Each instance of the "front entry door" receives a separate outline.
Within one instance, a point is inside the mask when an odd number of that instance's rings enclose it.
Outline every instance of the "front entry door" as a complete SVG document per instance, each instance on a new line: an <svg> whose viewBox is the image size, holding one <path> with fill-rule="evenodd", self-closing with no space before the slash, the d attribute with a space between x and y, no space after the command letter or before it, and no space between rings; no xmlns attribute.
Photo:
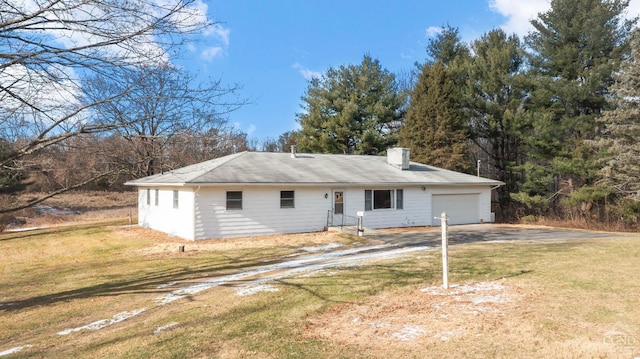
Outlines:
<svg viewBox="0 0 640 359"><path fill-rule="evenodd" d="M344 205L344 192L341 190L334 190L333 195L333 226L343 225Z"/></svg>

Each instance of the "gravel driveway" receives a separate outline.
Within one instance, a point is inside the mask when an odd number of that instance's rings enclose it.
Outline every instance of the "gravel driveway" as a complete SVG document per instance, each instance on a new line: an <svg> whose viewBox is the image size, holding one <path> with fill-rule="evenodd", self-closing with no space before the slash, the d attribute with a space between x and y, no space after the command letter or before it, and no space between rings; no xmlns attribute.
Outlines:
<svg viewBox="0 0 640 359"><path fill-rule="evenodd" d="M486 224L478 224L476 225L458 225L449 227L449 244L457 244L494 241L521 241L564 240L594 238L607 238L624 236L624 233L563 229L544 227L530 227L510 225ZM368 230L364 233L366 237L382 241L387 244L402 246L417 246L421 245L436 246L441 243L441 227L422 227L415 229L408 228L403 230Z"/></svg>

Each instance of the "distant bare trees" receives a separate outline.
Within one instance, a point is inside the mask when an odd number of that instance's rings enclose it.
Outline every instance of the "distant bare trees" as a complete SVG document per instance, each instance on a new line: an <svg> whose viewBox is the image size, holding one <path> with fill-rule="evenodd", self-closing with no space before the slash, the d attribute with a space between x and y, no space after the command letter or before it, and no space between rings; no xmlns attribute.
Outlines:
<svg viewBox="0 0 640 359"><path fill-rule="evenodd" d="M183 136L225 127L222 115L240 105L241 101L227 103L221 98L238 87L224 88L215 80L207 87L195 89L194 97L214 93L212 98L197 97L197 101L186 98L184 84L192 79L171 67L171 54L186 41L214 25L203 11L198 0L140 0L132 1L110 0L0 0L0 143L0 192L6 195L0 202L0 214L32 205L58 193L122 171L116 156L104 157L100 146L120 140L111 136L127 134L125 127L130 126L129 135L124 137L132 147L114 145L128 156L135 149L144 148L148 153L135 159L147 162L147 169L139 172L150 173L160 168L156 164L159 155L151 155L147 145L135 143L153 140L152 148L161 148L173 140L169 133L174 131ZM164 71L170 81L163 84L172 95L179 103L169 101L166 108L146 113L163 115L161 123L170 115L173 124L158 133L134 130L143 121L147 121L144 109L134 107L134 101L146 100L145 105L161 106L161 95L157 93L151 97L140 92L142 82L160 84L161 79L153 71ZM5 197L17 189L16 182L43 176L54 182L53 189L46 195L28 202L18 202L15 197ZM106 84L109 90L99 95L89 92L89 85ZM106 110L117 108L130 116L114 117L115 112ZM78 171L69 165L73 161Z"/></svg>
<svg viewBox="0 0 640 359"><path fill-rule="evenodd" d="M107 125L115 125L113 132L119 134L126 142L124 149L124 156L114 160L122 163L131 173L135 177L147 176L186 164L182 161L170 162L171 150L181 143L186 147L201 144L200 152L209 156L215 155L218 146L225 147L226 138L233 136L224 116L240 107L244 102L240 99L230 97L238 92L238 86L225 87L220 80L210 81L205 85L196 85L198 81L195 76L169 65L115 69L119 74L116 79L97 76L85 79L83 86L86 102L95 104L95 122ZM115 153L110 151L104 156L122 155L122 150Z"/></svg>

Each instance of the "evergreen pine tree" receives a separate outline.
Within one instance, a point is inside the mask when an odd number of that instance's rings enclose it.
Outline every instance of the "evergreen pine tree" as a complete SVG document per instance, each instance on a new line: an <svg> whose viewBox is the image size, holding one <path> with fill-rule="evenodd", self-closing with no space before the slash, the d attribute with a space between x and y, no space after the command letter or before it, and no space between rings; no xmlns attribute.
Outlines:
<svg viewBox="0 0 640 359"><path fill-rule="evenodd" d="M445 66L440 62L424 65L422 72L412 93L411 104L407 113L404 126L400 129L399 142L401 146L410 148L413 160L423 163L447 169L461 171L470 171L468 156L468 132L464 124L464 116L460 106L454 82L450 77Z"/></svg>
<svg viewBox="0 0 640 359"><path fill-rule="evenodd" d="M552 0L550 10L531 22L535 29L525 40L529 48L530 72L530 95L527 102L527 108L532 114L530 128L524 140L528 151L528 163L522 167L527 177L522 189L530 195L539 195L556 199L568 196L582 186L592 183L596 173L594 154L584 143L597 135L598 128L596 120L608 106L609 87L613 82L613 74L628 51L627 41L628 33L636 20L622 20L622 13L628 5L628 0Z"/></svg>

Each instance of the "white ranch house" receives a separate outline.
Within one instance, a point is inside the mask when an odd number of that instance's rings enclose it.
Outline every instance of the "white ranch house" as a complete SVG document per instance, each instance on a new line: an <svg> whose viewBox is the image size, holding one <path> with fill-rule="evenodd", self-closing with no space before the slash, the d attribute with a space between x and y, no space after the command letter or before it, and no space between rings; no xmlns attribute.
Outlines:
<svg viewBox="0 0 640 359"><path fill-rule="evenodd" d="M159 174L127 182L138 187L138 224L189 240L321 231L330 226L354 223L357 213L362 211L365 228L384 228L439 225L439 215L446 210L451 224L492 222L491 191L503 182L442 169L409 161L409 150L402 148L389 149L387 157L379 156L317 154L242 152Z"/></svg>

